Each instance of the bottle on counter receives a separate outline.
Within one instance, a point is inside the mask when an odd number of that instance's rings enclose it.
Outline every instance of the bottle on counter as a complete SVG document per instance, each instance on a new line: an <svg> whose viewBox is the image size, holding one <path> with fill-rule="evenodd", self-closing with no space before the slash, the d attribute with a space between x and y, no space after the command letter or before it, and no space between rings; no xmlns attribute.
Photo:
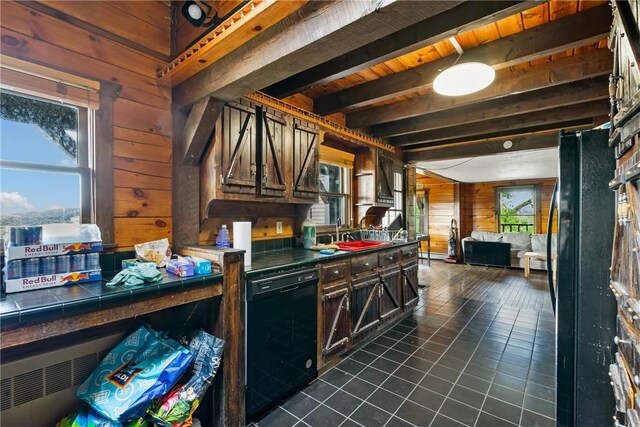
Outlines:
<svg viewBox="0 0 640 427"><path fill-rule="evenodd" d="M223 224L220 229L218 234L216 238L216 246L221 247L228 248L231 246L230 243L229 233L226 224Z"/></svg>
<svg viewBox="0 0 640 427"><path fill-rule="evenodd" d="M303 222L302 226L303 246L305 249L309 249L316 244L316 225L311 219L307 219Z"/></svg>

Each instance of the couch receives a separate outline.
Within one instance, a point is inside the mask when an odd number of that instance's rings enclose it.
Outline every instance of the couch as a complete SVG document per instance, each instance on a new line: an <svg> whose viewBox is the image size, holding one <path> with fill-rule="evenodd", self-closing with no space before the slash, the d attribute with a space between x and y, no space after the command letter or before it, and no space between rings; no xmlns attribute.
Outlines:
<svg viewBox="0 0 640 427"><path fill-rule="evenodd" d="M524 254L527 252L536 252L546 254L547 250L547 234L533 234L520 232L510 233L501 233L477 231L472 231L471 236L462 239L464 262L471 264L494 265L524 268ZM547 270L546 260L530 259L530 269ZM552 253L557 253L557 234L552 234ZM510 244L508 248L510 257L510 261L507 266L504 259L507 248L506 244ZM499 246L497 243L503 243Z"/></svg>

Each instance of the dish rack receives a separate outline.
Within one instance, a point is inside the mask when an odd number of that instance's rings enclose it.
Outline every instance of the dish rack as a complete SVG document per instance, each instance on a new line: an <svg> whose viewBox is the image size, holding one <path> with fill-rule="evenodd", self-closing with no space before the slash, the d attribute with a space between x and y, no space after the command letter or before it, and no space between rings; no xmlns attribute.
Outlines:
<svg viewBox="0 0 640 427"><path fill-rule="evenodd" d="M397 231L383 230L362 229L360 232L362 240L381 241L386 241L391 242L393 238Z"/></svg>

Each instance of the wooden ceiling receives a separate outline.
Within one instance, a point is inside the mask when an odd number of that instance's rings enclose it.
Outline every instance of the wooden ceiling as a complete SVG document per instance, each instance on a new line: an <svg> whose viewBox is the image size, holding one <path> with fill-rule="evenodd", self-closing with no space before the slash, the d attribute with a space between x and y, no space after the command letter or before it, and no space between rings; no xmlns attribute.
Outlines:
<svg viewBox="0 0 640 427"><path fill-rule="evenodd" d="M528 0L493 1L433 0L428 1L360 0L354 1L310 1L266 28L256 27L252 38L212 63L204 64L201 71L173 88L173 101L177 108L187 107L209 96L225 101L235 99L258 90L387 141L402 151L407 161L460 157L499 152L505 139L514 141L511 151L548 147L556 143L557 131L589 128L609 120L608 77L613 67L613 58L606 41L611 27L612 16L609 4L603 0L534 1ZM436 74L457 62L479 61L489 64L496 70L496 79L490 86L476 93L460 97L447 97L436 94L431 87ZM452 42L452 36L464 51L460 57Z"/></svg>
<svg viewBox="0 0 640 427"><path fill-rule="evenodd" d="M609 120L608 77L612 69L612 55L606 43L612 20L610 7L606 1L512 2L498 10L486 13L484 18L465 16L467 3L440 14L437 18L458 16L459 21L455 29L442 24L437 32L425 33L420 47L404 53L402 49L371 53L374 48L387 45L372 43L289 76L263 89L269 94L312 108L316 113L345 121L347 126L367 131L374 136L387 138L390 143L402 149L408 161L467 156L464 146L475 155L486 145L487 155L500 150L501 139L515 140L513 150L543 148L555 142L558 129L589 128ZM491 86L475 94L455 98L438 95L431 88L432 81L439 72L456 61L467 62L476 60L484 62L496 68L496 79ZM450 39L453 35L464 51L460 58ZM472 2L477 9L489 7L487 2ZM447 156L447 145L456 148ZM402 38L402 30L390 37ZM527 144L516 144L520 140L527 140Z"/></svg>

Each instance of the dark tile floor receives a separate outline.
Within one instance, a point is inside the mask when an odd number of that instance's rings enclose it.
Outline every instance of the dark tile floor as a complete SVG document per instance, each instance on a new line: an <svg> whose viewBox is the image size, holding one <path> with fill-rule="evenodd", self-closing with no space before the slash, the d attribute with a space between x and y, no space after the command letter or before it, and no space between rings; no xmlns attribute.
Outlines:
<svg viewBox="0 0 640 427"><path fill-rule="evenodd" d="M429 285L422 290L419 304L412 315L347 357L301 391L256 423L259 427L276 426L433 426L555 426L555 393L554 322L546 286L546 275L535 273L526 280L522 271L446 264L434 261L431 268L421 264L419 274L420 282Z"/></svg>

